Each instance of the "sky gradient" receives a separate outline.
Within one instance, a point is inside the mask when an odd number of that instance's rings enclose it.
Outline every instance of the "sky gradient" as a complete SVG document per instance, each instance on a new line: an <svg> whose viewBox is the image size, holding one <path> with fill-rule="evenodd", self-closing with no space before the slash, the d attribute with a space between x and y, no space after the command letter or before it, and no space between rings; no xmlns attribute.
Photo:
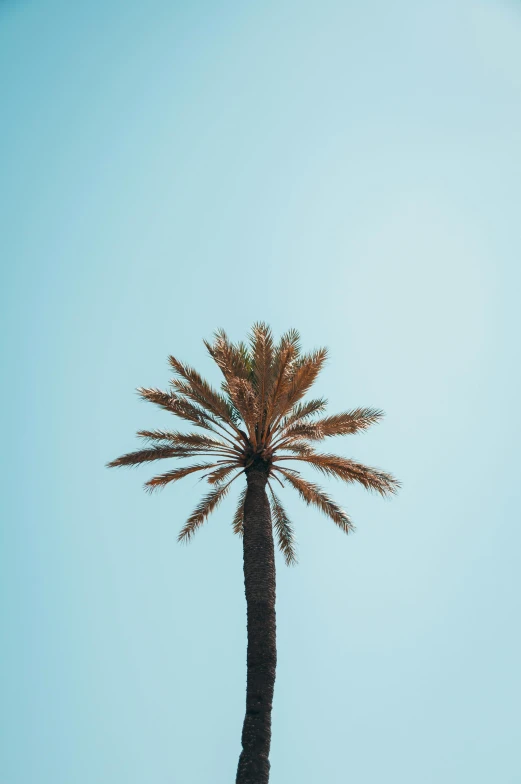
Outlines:
<svg viewBox="0 0 521 784"><path fill-rule="evenodd" d="M287 491L282 494L297 530L300 565L288 570L279 556L277 607L279 661L274 705L271 784L461 784L520 783L520 412L521 5L507 2L295 2L221 2L4 0L0 5L0 166L3 465L1 503L1 784L214 784L234 781L245 700L245 609L240 541L231 534L232 497L225 502L187 548L175 540L203 487L189 478L151 498L141 490L151 468L109 473L103 464L136 445L136 429L169 426L175 421L137 398L135 387L168 384L168 353L191 363L216 384L218 376L201 343L219 326L240 340L255 320L267 320L277 333L296 326L306 348L328 345L331 358L315 389L329 398L331 413L360 405L384 408L387 418L370 432L334 442L331 449L393 472L404 484L398 497L386 502L359 489L325 483L358 526L349 538Z"/></svg>

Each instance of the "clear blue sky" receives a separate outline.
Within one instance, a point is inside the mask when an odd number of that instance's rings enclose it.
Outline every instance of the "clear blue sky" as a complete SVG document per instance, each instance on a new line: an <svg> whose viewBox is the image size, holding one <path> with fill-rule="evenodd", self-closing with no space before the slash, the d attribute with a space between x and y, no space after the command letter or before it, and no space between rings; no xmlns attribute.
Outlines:
<svg viewBox="0 0 521 784"><path fill-rule="evenodd" d="M0 160L3 490L1 495L2 723L1 784L216 784L234 781L245 695L245 614L240 543L231 533L232 499L223 505L188 548L176 545L177 534L202 489L190 479L152 498L141 491L150 469L109 473L103 463L135 446L134 431L175 421L136 398L135 386L168 384L167 354L172 352L217 380L201 341L220 325L239 340L256 319L268 320L277 332L297 326L307 347L329 345L332 358L318 386L329 399L331 412L360 405L383 407L388 417L373 431L332 445L345 454L392 471L404 482L400 497L388 503L354 488L328 485L354 518L358 532L349 538L286 491L284 496L298 530L300 565L290 571L278 560L279 664L273 715L272 784L517 784L521 782L520 485L521 6L506 2L340 2L221 2L4 0L0 4Z"/></svg>

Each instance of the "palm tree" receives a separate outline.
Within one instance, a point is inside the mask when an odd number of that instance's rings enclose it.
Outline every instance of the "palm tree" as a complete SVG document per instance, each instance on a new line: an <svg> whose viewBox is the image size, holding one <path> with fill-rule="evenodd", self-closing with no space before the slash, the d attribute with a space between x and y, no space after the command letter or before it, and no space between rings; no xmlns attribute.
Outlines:
<svg viewBox="0 0 521 784"><path fill-rule="evenodd" d="M170 355L169 362L175 374L170 391L140 387L139 395L206 432L140 431L138 436L148 442L143 449L124 455L109 463L109 467L130 466L166 458L198 458L195 463L169 470L146 481L145 488L152 491L199 471L211 486L179 532L178 540L187 543L227 494L233 482L243 474L246 482L240 493L233 521L233 532L242 537L247 620L247 680L246 709L236 784L265 784L269 781L272 704L276 665L275 572L273 529L287 565L296 564L294 529L274 488L274 482L294 488L305 503L317 507L347 534L354 528L349 517L319 486L301 477L300 472L287 463L307 464L329 477L336 477L348 483L357 482L383 496L395 493L399 484L391 475L334 454L317 452L314 445L325 438L360 432L379 420L383 412L370 408L359 408L331 416L322 416L327 402L323 399L303 400L327 360L326 348L302 354L299 336L295 329L285 333L277 345L267 324L254 324L248 343L233 344L222 329L216 332L212 343L205 341L206 348L225 378L220 392L211 387L194 369Z"/></svg>

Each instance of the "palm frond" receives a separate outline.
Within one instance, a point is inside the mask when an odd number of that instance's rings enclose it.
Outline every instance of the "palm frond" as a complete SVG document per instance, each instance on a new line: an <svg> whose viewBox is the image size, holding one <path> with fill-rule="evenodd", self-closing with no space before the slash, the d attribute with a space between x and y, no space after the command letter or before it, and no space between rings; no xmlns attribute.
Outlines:
<svg viewBox="0 0 521 784"><path fill-rule="evenodd" d="M359 408L354 410L312 421L307 421L303 419L287 424L287 420L281 424L281 428L286 425L277 442L277 446L285 446L295 439L306 439L319 441L325 438L340 435L353 434L365 430L380 419L384 415L380 410L368 408Z"/></svg>
<svg viewBox="0 0 521 784"><path fill-rule="evenodd" d="M304 502L308 505L314 505L333 520L346 534L354 529L350 519L344 510L339 507L320 487L315 484L301 478L291 471L277 466L275 470L280 472L297 491Z"/></svg>
<svg viewBox="0 0 521 784"><path fill-rule="evenodd" d="M233 410L226 398L218 392L212 388L210 384L204 380L195 369L182 363L174 357L170 355L169 362L174 371L185 380L173 379L171 383L177 391L189 399L211 412L212 414L233 427L234 423L234 415Z"/></svg>
<svg viewBox="0 0 521 784"><path fill-rule="evenodd" d="M175 457L190 457L194 455L194 450L171 446L155 446L148 449L134 451L123 455L105 465L108 467L119 467L136 465L160 459Z"/></svg>
<svg viewBox="0 0 521 784"><path fill-rule="evenodd" d="M247 490L247 486L245 486L239 495L238 502L235 514L232 523L233 533L243 537L244 510L244 506L246 495Z"/></svg>
<svg viewBox="0 0 521 784"><path fill-rule="evenodd" d="M277 537L278 545L280 550L284 557L287 566L296 565L297 561L296 550L296 546L294 536L294 530L292 525L282 504L274 492L268 481L271 498L271 504L273 523Z"/></svg>
<svg viewBox="0 0 521 784"><path fill-rule="evenodd" d="M346 482L359 482L365 489L374 491L383 496L395 494L400 486L399 482L391 475L378 469L363 465L347 458L331 454L319 454L313 452L300 456L292 456L278 455L274 461L293 460L305 462L326 475L336 477Z"/></svg>
<svg viewBox="0 0 521 784"><path fill-rule="evenodd" d="M297 441L287 443L284 448L286 450L298 455L305 455L310 454L314 452L313 447L304 440L295 440ZM274 453L278 456L278 452Z"/></svg>
<svg viewBox="0 0 521 784"><path fill-rule="evenodd" d="M280 448L281 446L294 441L303 439L320 440L322 437L322 432L318 425L315 421L306 421L298 421L287 427L283 431L281 427L278 431L278 439L275 443L276 446Z"/></svg>
<svg viewBox="0 0 521 784"><path fill-rule="evenodd" d="M236 461L231 463L226 463L219 468L205 476L209 484L218 484L228 477L232 472L238 468L242 468L242 466L238 465Z"/></svg>
<svg viewBox="0 0 521 784"><path fill-rule="evenodd" d="M281 339L280 343L276 351L273 363L267 398L267 405L266 422L263 434L263 440L266 435L273 430L273 422L281 398L288 389L294 368L299 356L299 337L295 330L293 335L289 333Z"/></svg>
<svg viewBox="0 0 521 784"><path fill-rule="evenodd" d="M222 500L227 493L231 484L239 474L238 474L225 485L218 485L203 497L195 509L190 516L178 535L178 541L190 541L197 529L201 526Z"/></svg>
<svg viewBox="0 0 521 784"><path fill-rule="evenodd" d="M240 453L236 447L233 451L225 441L214 439L206 435L195 433L182 433L175 431L166 431L157 429L152 431L142 430L137 432L138 437L151 441L166 441L177 445L201 449L209 449L224 450L238 454Z"/></svg>
<svg viewBox="0 0 521 784"><path fill-rule="evenodd" d="M309 417L317 413L321 413L327 405L327 400L321 398L319 399L313 399L305 403L297 404L284 419L280 422L280 429L284 430L298 422L305 420Z"/></svg>
<svg viewBox="0 0 521 784"><path fill-rule="evenodd" d="M177 481L192 473L217 467L221 464L218 462L211 463L197 464L190 466L174 469L163 474L154 477L145 483L145 488L150 492L163 487L167 484Z"/></svg>
<svg viewBox="0 0 521 784"><path fill-rule="evenodd" d="M257 424L257 432L259 436L263 428L267 405L267 397L269 389L274 355L274 342L272 333L269 327L265 323L259 322L253 325L250 339L252 362L252 386L256 393L259 421Z"/></svg>
<svg viewBox="0 0 521 784"><path fill-rule="evenodd" d="M321 438L341 435L352 434L368 429L372 425L376 423L384 416L384 412L378 409L370 408L358 408L353 410L330 416L314 421L321 433Z"/></svg>
<svg viewBox="0 0 521 784"><path fill-rule="evenodd" d="M235 378L241 378L249 380L251 376L251 365L249 355L246 346L241 343L237 345L232 344L224 330L217 330L214 336L214 341L212 344L205 340L204 343L211 356L219 367L227 382Z"/></svg>
<svg viewBox="0 0 521 784"><path fill-rule="evenodd" d="M282 390L275 404L274 411L276 415L276 424L301 400L311 387L321 370L327 358L328 354L327 349L323 348L304 356L296 363L286 388Z"/></svg>
<svg viewBox="0 0 521 784"><path fill-rule="evenodd" d="M142 398L149 401L174 414L180 418L191 422L202 428L213 430L212 425L218 424L214 418L203 410L180 397L180 396L170 392L165 392L155 388L146 388L140 387L137 391Z"/></svg>
<svg viewBox="0 0 521 784"><path fill-rule="evenodd" d="M139 388L137 390L141 397L154 403L180 418L193 423L198 427L214 432L221 438L236 446L240 441L237 435L241 435L237 429L237 434L231 432L219 421L198 406L172 392L168 393L154 388Z"/></svg>
<svg viewBox="0 0 521 784"><path fill-rule="evenodd" d="M239 412L248 430L250 438L254 440L255 426L258 416L258 403L256 395L252 385L249 380L241 378L236 378L230 380L227 384L229 395L234 405Z"/></svg>
<svg viewBox="0 0 521 784"><path fill-rule="evenodd" d="M279 351L287 347L291 347L295 357L298 358L301 352L301 337L299 332L295 328L291 328L281 335L279 346Z"/></svg>
<svg viewBox="0 0 521 784"><path fill-rule="evenodd" d="M189 434L184 434L177 431L168 431L160 429L155 429L153 430L141 430L136 433L138 437L148 441L154 441L158 442L165 441L173 443L178 443L178 437L187 435ZM198 437L199 437L199 434L192 434ZM207 438L201 435L200 438Z"/></svg>

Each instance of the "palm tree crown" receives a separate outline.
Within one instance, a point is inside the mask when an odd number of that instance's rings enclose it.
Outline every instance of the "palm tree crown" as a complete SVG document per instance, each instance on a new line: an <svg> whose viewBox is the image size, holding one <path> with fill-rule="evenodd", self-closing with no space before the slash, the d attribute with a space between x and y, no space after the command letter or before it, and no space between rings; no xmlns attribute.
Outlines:
<svg viewBox="0 0 521 784"><path fill-rule="evenodd" d="M179 533L178 541L188 541L227 494L232 483L255 463L262 464L267 473L273 524L280 549L288 565L296 562L293 526L273 488L272 480L293 487L306 504L315 506L347 533L353 528L350 518L318 485L302 478L299 471L287 464L291 462L306 463L325 475L337 477L345 482L357 482L383 496L395 493L400 484L389 474L335 454L317 452L314 445L326 438L363 431L384 416L380 409L360 408L330 416L322 416L326 405L324 398L303 401L327 359L327 350L322 348L309 353L301 353L299 333L291 329L276 343L269 327L261 322L253 326L248 343L232 343L222 329L216 332L212 343L205 341L206 348L224 375L221 391L215 390L191 367L170 356L168 360L175 374L168 392L153 388L139 388L140 396L194 425L206 433L156 430L138 432L138 436L148 442L145 448L124 455L108 463L110 467L129 466L167 458L198 458L197 462L170 470L146 481L145 488L152 491L196 472L202 472L211 489L201 500ZM246 491L245 486L240 495L233 523L234 533L243 534L243 514Z"/></svg>

